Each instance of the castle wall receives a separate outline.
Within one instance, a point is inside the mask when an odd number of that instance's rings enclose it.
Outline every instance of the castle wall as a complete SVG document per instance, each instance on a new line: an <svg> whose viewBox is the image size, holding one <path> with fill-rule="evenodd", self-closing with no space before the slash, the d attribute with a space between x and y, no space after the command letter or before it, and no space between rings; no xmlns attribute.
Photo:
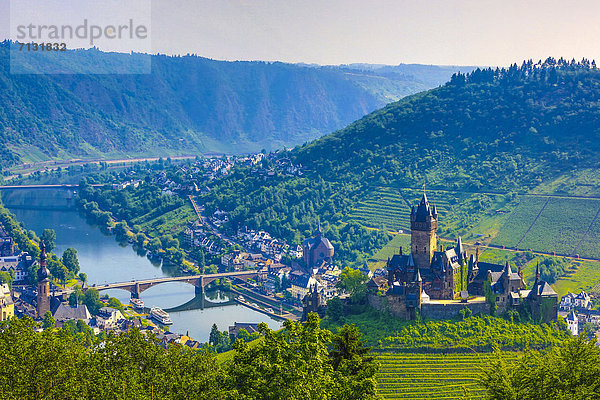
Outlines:
<svg viewBox="0 0 600 400"><path fill-rule="evenodd" d="M368 294L367 299L370 306L376 309L384 312L388 312L392 315L400 318L406 320L410 320L411 316L409 311L406 307L406 303L402 296L378 296L374 294Z"/></svg>
<svg viewBox="0 0 600 400"><path fill-rule="evenodd" d="M469 308L473 314L489 314L490 310L490 305L484 301L464 303L460 302L444 303L422 303L420 313L423 318L438 319L449 319L457 317L461 309ZM368 294L367 299L369 305L376 309L384 312L388 312L394 316L406 320L414 319L406 305L403 296L385 295L387 296L378 296L374 294Z"/></svg>

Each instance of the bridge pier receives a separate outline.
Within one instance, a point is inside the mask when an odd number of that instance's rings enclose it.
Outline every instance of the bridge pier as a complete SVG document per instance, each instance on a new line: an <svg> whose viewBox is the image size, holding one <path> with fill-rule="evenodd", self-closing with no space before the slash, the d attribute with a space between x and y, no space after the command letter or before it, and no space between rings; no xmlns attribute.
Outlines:
<svg viewBox="0 0 600 400"><path fill-rule="evenodd" d="M141 294L140 287L139 283L136 283L135 286L132 287L130 291L131 293L131 297L137 299L139 299Z"/></svg>
<svg viewBox="0 0 600 400"><path fill-rule="evenodd" d="M204 295L204 278L202 277L200 277L196 286L195 284L195 292L196 296L201 295L203 299Z"/></svg>

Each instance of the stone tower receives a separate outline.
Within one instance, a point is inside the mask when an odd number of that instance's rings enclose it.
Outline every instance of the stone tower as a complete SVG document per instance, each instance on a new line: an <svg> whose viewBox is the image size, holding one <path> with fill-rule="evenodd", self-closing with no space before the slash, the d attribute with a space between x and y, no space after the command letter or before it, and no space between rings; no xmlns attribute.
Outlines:
<svg viewBox="0 0 600 400"><path fill-rule="evenodd" d="M40 256L40 267L37 274L38 279L37 288L37 314L39 318L43 318L46 312L50 310L50 291L49 285L50 281L49 276L49 271L46 266L46 257L45 246L43 242L42 242L40 247L41 251Z"/></svg>
<svg viewBox="0 0 600 400"><path fill-rule="evenodd" d="M416 267L420 269L429 269L431 264L432 258L437 246L437 239L436 234L437 230L438 214L435 206L431 207L424 192L422 199L417 207L412 207L410 219L411 219L411 249Z"/></svg>

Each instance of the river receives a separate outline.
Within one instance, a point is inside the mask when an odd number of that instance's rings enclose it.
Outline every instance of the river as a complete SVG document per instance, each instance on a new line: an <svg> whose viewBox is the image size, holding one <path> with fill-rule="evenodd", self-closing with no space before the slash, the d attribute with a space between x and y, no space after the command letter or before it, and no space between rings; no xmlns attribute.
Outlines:
<svg viewBox="0 0 600 400"><path fill-rule="evenodd" d="M47 228L55 230L57 238L54 253L60 256L66 248L71 247L77 249L81 270L87 274L89 284L97 284L170 276L173 272L166 268L153 264L144 256L140 256L129 246L120 245L114 237L103 234L99 228L90 224L74 210L72 197L66 190L9 190L0 192L4 203L16 216L18 220L24 223L26 229L35 231L38 236ZM188 333L193 338L201 342L207 342L212 325L216 323L220 330L224 331L235 322L265 322L273 329L281 328L281 323L263 314L238 304L231 304L220 306L216 303L228 301L229 293L213 291L206 293L204 302L205 308L170 312L173 325L169 328L172 332L184 334ZM153 287L142 293L141 297L147 307L157 306L167 310L187 303L195 298L194 286L183 283L165 283ZM103 291L125 303L129 302L129 292L121 290ZM203 299L195 299L194 304L201 304Z"/></svg>

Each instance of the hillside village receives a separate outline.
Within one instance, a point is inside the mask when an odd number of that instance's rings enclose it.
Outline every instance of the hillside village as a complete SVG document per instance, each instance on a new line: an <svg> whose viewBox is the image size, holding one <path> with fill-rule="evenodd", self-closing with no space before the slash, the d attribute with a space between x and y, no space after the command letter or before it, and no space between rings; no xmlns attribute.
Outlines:
<svg viewBox="0 0 600 400"><path fill-rule="evenodd" d="M517 310L545 323L556 320L559 316L565 320L573 334L578 335L580 326L597 327L600 322L600 312L591 309L590 296L584 292L577 295L569 293L559 301L556 292L540 278L539 265L534 285L527 289L521 269L514 273L509 264L495 264L479 261L479 247L475 254L467 254L459 236L455 246L445 248L436 246L438 216L435 205L431 205L424 193L420 203L411 210L411 247L405 254L402 248L387 261L386 267L371 271L367 268L361 269L368 292L367 300L372 307L407 320L418 318L455 318L465 307L474 313L503 313L509 310ZM244 250L225 252L210 239L205 226L197 221L190 222L185 232L185 244L191 248L199 247L214 255L220 254L220 269L227 271L259 270L259 278L248 290L277 302L282 300L292 306L304 308L304 317L309 310L325 315L328 300L344 295L338 284L344 266L335 263L335 250L320 228L300 246L292 246L272 237L268 232L242 228L230 240ZM101 332L116 332L143 326L139 318L125 317L120 311L103 306L94 317L84 304L66 305L65 300L40 302L39 292L54 293L58 288L48 280L48 288L38 286L37 290L27 286L32 272L41 270L42 262L14 248L13 239L1 228L1 245L0 272L11 274L15 279L13 290L3 285L2 318L7 319L16 314L41 318L46 311L51 311L58 327L70 320L82 320L97 334ZM223 217L216 212L210 223L215 230L220 226L213 221ZM164 336L156 327L150 326L160 337ZM120 190L129 186L126 182L115 189ZM170 335L168 340L182 341ZM285 294L281 299L274 296L279 293ZM191 346L197 346L194 341L188 338ZM137 187L135 181L129 184Z"/></svg>

